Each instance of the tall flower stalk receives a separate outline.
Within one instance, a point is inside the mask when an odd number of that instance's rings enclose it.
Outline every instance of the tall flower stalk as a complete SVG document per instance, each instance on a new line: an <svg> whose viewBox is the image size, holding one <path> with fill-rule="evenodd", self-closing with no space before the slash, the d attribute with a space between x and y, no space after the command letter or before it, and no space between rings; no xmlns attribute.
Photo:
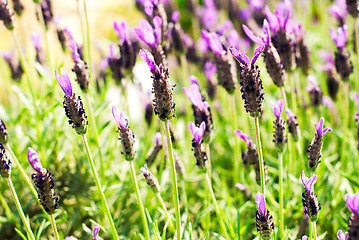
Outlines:
<svg viewBox="0 0 359 240"><path fill-rule="evenodd" d="M93 159L91 153L88 143L87 139L86 134L88 127L87 117L80 97L76 97L75 93L72 92L72 88L70 79L65 69L61 68L61 77L57 70L55 71L55 75L60 86L65 93L63 105L64 105L66 115L69 119L68 121L72 126L76 133L81 136L84 144L87 155L87 157L97 189L100 194L101 203L109 222L111 227L111 231L113 239L117 240L119 239L117 234L115 225L113 220L103 192L102 188Z"/></svg>
<svg viewBox="0 0 359 240"><path fill-rule="evenodd" d="M152 87L153 85L154 101L154 112L164 124L167 142L167 148L170 162L170 166L172 175L172 189L173 201L175 206L176 216L176 236L178 240L182 239L181 238L181 227L180 208L178 192L178 186L176 170L175 161L173 152L171 136L169 126L169 122L171 118L175 115L175 104L173 99L172 90L174 86L172 86L169 80L169 76L168 69L161 62L159 65L155 63L155 60L152 54L146 50L142 49L139 54L142 59L145 60L151 71L153 80Z"/></svg>

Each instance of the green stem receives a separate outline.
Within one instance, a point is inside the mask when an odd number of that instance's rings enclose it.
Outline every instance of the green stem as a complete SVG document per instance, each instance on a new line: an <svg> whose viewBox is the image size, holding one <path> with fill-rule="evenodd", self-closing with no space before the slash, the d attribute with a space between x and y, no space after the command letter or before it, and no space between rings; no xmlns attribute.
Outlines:
<svg viewBox="0 0 359 240"><path fill-rule="evenodd" d="M159 200L164 211L166 216L166 220L169 221L169 226L170 224L171 229L174 229L174 227L171 219L166 207L164 202L160 194L160 192L157 192L156 195L157 199Z"/></svg>
<svg viewBox="0 0 359 240"><path fill-rule="evenodd" d="M245 175L240 173L239 162L240 162L239 158L240 152L240 145L238 139L238 137L235 137L234 156L233 158L234 162L234 166L233 173L235 183L240 181L239 177ZM232 123L233 131L237 129L238 129L238 121L236 109L236 104L235 95L233 94L228 96L232 99L230 99L231 113L231 119Z"/></svg>
<svg viewBox="0 0 359 240"><path fill-rule="evenodd" d="M48 63L50 68L50 72L53 73L54 71L54 67L53 60L49 45L49 41L48 39L46 26L43 18L42 11L40 3L38 4L37 5L37 11L39 18L40 24L42 28L45 45L46 50L48 59Z"/></svg>
<svg viewBox="0 0 359 240"><path fill-rule="evenodd" d="M317 240L317 235L316 222L311 223L313 224L313 228L314 240Z"/></svg>
<svg viewBox="0 0 359 240"><path fill-rule="evenodd" d="M12 31L12 33L17 49L24 72L26 76L29 87L30 93L33 99L35 99L35 96L33 91L33 87L30 81L32 78L29 71L27 64L27 63L23 54L21 50L21 47L16 33L14 28Z"/></svg>
<svg viewBox="0 0 359 240"><path fill-rule="evenodd" d="M261 142L260 136L260 132L258 118L257 116L255 119L254 117L255 125L256 139L258 151L260 168L261 182L261 190L264 197L265 199L265 184L264 167L264 162L263 158Z"/></svg>
<svg viewBox="0 0 359 240"><path fill-rule="evenodd" d="M88 65L89 71L93 76L92 71L92 64L91 51L90 34L89 24L87 11L86 0L83 0L83 4L85 17L86 29L86 43L88 55L87 63Z"/></svg>
<svg viewBox="0 0 359 240"><path fill-rule="evenodd" d="M13 198L15 202L16 207L23 223L25 227L26 233L27 231L28 236L31 240L35 240L34 234L33 233L23 211L17 195L11 180L9 176L6 180L11 191Z"/></svg>
<svg viewBox="0 0 359 240"><path fill-rule="evenodd" d="M9 152L12 158L12 159L15 163L27 184L31 191L33 195L36 200L38 199L38 195L36 190L35 189L33 184L20 163L12 150L8 142L7 144L6 142L5 146Z"/></svg>
<svg viewBox="0 0 359 240"><path fill-rule="evenodd" d="M102 206L105 210L105 212L111 227L111 232L114 240L119 240L118 236L116 232L115 224L114 223L105 198L104 194L102 190L101 184L95 167L94 162L92 158L87 139L85 134L82 135L83 143L84 143L87 154L88 161L90 165L91 169L95 182L96 185L100 194L101 202L102 202Z"/></svg>
<svg viewBox="0 0 359 240"><path fill-rule="evenodd" d="M283 205L283 154L284 153L280 152L278 154L279 176L279 208L280 221L279 219L280 225L280 238L283 239L284 235L284 224Z"/></svg>
<svg viewBox="0 0 359 240"><path fill-rule="evenodd" d="M172 189L173 201L175 206L176 218L176 222L177 240L181 240L181 224L179 198L178 194L177 177L175 166L175 162L173 154L172 144L169 127L169 120L168 120L164 122L165 129L167 141L167 146L169 155L169 159L172 175Z"/></svg>
<svg viewBox="0 0 359 240"><path fill-rule="evenodd" d="M231 239L228 234L225 226L223 218L218 205L214 192L212 186L211 181L209 177L208 172L205 173L206 182L212 198L212 201L214 205L217 216L219 218L220 222L220 226L224 235L227 240Z"/></svg>
<svg viewBox="0 0 359 240"><path fill-rule="evenodd" d="M148 226L144 209L140 195L138 184L134 167L133 161L130 161L131 174L132 180L135 186L136 194L140 211L145 234L146 239L148 240L152 239L150 237Z"/></svg>
<svg viewBox="0 0 359 240"><path fill-rule="evenodd" d="M313 225L311 221L309 221L309 240L312 240L313 239L312 235L313 237Z"/></svg>
<svg viewBox="0 0 359 240"><path fill-rule="evenodd" d="M281 88L280 88L284 104L284 108L288 108L288 106L285 90L283 85Z"/></svg>
<svg viewBox="0 0 359 240"><path fill-rule="evenodd" d="M51 223L55 236L56 240L60 240L60 238L57 230L56 223L55 219L54 214L50 214L49 216L50 216Z"/></svg>

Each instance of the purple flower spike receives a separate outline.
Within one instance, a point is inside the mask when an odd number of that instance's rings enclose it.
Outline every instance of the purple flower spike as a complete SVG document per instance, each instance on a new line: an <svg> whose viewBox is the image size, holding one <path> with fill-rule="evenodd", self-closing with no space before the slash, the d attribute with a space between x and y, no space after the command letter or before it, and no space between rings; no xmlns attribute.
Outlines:
<svg viewBox="0 0 359 240"><path fill-rule="evenodd" d="M273 112L276 118L279 118L282 111L284 107L283 100L281 99L277 101L277 105L276 103L272 101L271 104L271 106L273 110Z"/></svg>
<svg viewBox="0 0 359 240"><path fill-rule="evenodd" d="M142 19L141 21L140 19L140 28L134 28L134 30L138 37L146 44L151 47L155 48L155 38L153 29L150 23L146 20Z"/></svg>
<svg viewBox="0 0 359 240"><path fill-rule="evenodd" d="M240 130L235 130L234 132L236 136L237 136L244 140L248 147L251 146L252 142L250 136L246 134L245 134Z"/></svg>
<svg viewBox="0 0 359 240"><path fill-rule="evenodd" d="M357 216L359 216L359 195L354 195L351 199L348 194L347 197L346 203L348 207L353 213L354 214Z"/></svg>
<svg viewBox="0 0 359 240"><path fill-rule="evenodd" d="M30 164L33 168L35 170L40 173L42 172L43 168L39 158L35 150L30 147L28 147L28 160Z"/></svg>
<svg viewBox="0 0 359 240"><path fill-rule="evenodd" d="M256 200L256 205L258 210L262 215L266 215L267 210L266 209L265 199L263 194L258 192L256 195L255 202Z"/></svg>
<svg viewBox="0 0 359 240"><path fill-rule="evenodd" d="M72 88L70 79L65 69L63 68L60 69L61 73L61 77L59 74L57 70L55 70L55 75L58 82L60 86L66 95L66 96L71 97L72 95Z"/></svg>
<svg viewBox="0 0 359 240"><path fill-rule="evenodd" d="M141 49L139 53L139 55L141 58L141 59L145 60L150 69L151 73L153 73L154 74L157 68L156 64L155 66L155 61L153 55L148 51L144 49Z"/></svg>
<svg viewBox="0 0 359 240"><path fill-rule="evenodd" d="M315 173L312 178L307 178L305 175L304 170L302 170L301 174L301 178L302 182L305 187L307 192L311 193L312 192L312 188L316 182L317 180L317 176Z"/></svg>
<svg viewBox="0 0 359 240"><path fill-rule="evenodd" d="M348 232L345 232L345 233L341 230L339 230L337 234L337 238L340 240L347 240L348 238Z"/></svg>
<svg viewBox="0 0 359 240"><path fill-rule="evenodd" d="M200 143L202 137L205 129L205 122L203 122L201 123L199 128L195 126L196 125L192 122L190 122L189 125L189 129L191 132L194 138L194 141L198 143Z"/></svg>
<svg viewBox="0 0 359 240"><path fill-rule="evenodd" d="M358 109L359 107L359 93L355 93L355 97L357 105Z"/></svg>
<svg viewBox="0 0 359 240"><path fill-rule="evenodd" d="M128 118L125 117L125 112L123 111L119 111L119 116L115 106L113 106L112 109L112 113L115 120L121 129L126 129L128 126L129 121Z"/></svg>
<svg viewBox="0 0 359 240"><path fill-rule="evenodd" d="M98 234L100 230L100 229L97 225L95 228L94 226L93 233L93 240L99 240L100 238L98 235Z"/></svg>
<svg viewBox="0 0 359 240"><path fill-rule="evenodd" d="M113 24L113 26L117 35L118 35L120 39L120 43L123 44L123 42L127 41L126 23L127 22L123 21L120 23L119 23L115 21Z"/></svg>
<svg viewBox="0 0 359 240"><path fill-rule="evenodd" d="M340 49L344 47L346 43L347 39L347 26L345 25L341 26L343 27L339 27L335 32L335 29L333 28L331 28L330 33L331 37L338 48Z"/></svg>
<svg viewBox="0 0 359 240"><path fill-rule="evenodd" d="M328 132L333 130L329 127L323 129L324 122L324 118L322 117L319 122L320 123L315 123L315 128L316 126L317 133L319 137L322 137Z"/></svg>
<svg viewBox="0 0 359 240"><path fill-rule="evenodd" d="M77 45L74 40L70 40L70 41L69 45L72 50L72 57L75 62L78 62L80 60L80 56L78 50Z"/></svg>
<svg viewBox="0 0 359 240"><path fill-rule="evenodd" d="M287 115L292 121L296 119L296 117L290 109L286 108L285 111Z"/></svg>
<svg viewBox="0 0 359 240"><path fill-rule="evenodd" d="M33 33L32 31L31 37L33 44L36 50L39 50L40 48L41 37L40 34L34 31Z"/></svg>
<svg viewBox="0 0 359 240"><path fill-rule="evenodd" d="M199 87L197 84L192 84L189 88L185 88L184 86L183 90L184 92L187 97L192 103L194 105L201 110L205 111L208 107L208 103L206 101L202 101L202 97L200 92Z"/></svg>

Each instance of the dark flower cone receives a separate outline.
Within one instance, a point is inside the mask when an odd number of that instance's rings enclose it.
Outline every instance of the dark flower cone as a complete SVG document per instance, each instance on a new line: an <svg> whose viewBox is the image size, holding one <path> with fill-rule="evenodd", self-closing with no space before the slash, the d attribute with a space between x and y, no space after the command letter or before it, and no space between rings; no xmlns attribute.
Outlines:
<svg viewBox="0 0 359 240"><path fill-rule="evenodd" d="M193 113L195 118L195 122L196 126L201 126L199 125L203 122L205 122L205 130L202 138L203 140L203 142L208 143L210 139L210 135L213 130L213 123L211 111L209 107L203 111L202 111L194 105L192 104Z"/></svg>
<svg viewBox="0 0 359 240"><path fill-rule="evenodd" d="M359 239L359 216L358 216L354 214L349 218L348 228L349 226L348 235L348 240L355 240Z"/></svg>
<svg viewBox="0 0 359 240"><path fill-rule="evenodd" d="M171 37L172 42L171 45L177 52L181 53L185 50L185 46L183 38L184 36L184 32L181 26L177 23L171 23L173 22L169 23L169 30Z"/></svg>
<svg viewBox="0 0 359 240"><path fill-rule="evenodd" d="M137 42L124 41L122 45L119 46L121 57L121 64L123 67L125 69L130 72L132 72L132 70L135 64L137 55L138 53L138 49Z"/></svg>
<svg viewBox="0 0 359 240"><path fill-rule="evenodd" d="M322 138L318 136L317 132L316 134L307 150L308 158L308 164L311 171L315 171L317 167L320 162L321 153L322 145Z"/></svg>
<svg viewBox="0 0 359 240"><path fill-rule="evenodd" d="M7 129L5 124L1 118L0 120L0 142L5 145L6 143L7 145L8 139Z"/></svg>
<svg viewBox="0 0 359 240"><path fill-rule="evenodd" d="M76 81L78 82L80 87L82 91L86 93L88 91L89 83L89 77L87 64L83 61L79 59L75 64L73 69L71 69L75 72L76 76Z"/></svg>
<svg viewBox="0 0 359 240"><path fill-rule="evenodd" d="M256 181L259 186L261 183L261 177L260 170L259 159L258 157L258 162L254 163L254 165L256 176ZM264 178L267 183L268 179L269 181L267 171L267 167L265 162L263 162L264 166Z"/></svg>
<svg viewBox="0 0 359 240"><path fill-rule="evenodd" d="M253 164L259 163L259 158L258 154L257 149L250 145L247 150L243 153L242 152L242 157L243 163L244 165Z"/></svg>
<svg viewBox="0 0 359 240"><path fill-rule="evenodd" d="M152 165L159 153L162 148L162 143L161 145L157 145L153 147L148 151L147 155L146 160L145 159L147 165L150 166Z"/></svg>
<svg viewBox="0 0 359 240"><path fill-rule="evenodd" d="M310 54L307 46L304 42L304 38L300 38L298 42L296 43L295 47L296 51L296 55L295 58L297 67L301 68L303 73L306 74L307 74L311 65L311 63Z"/></svg>
<svg viewBox="0 0 359 240"><path fill-rule="evenodd" d="M45 171L41 172L37 172L32 174L31 176L38 190L38 197L41 204L45 211L50 215L54 213L55 211L59 206L59 198L57 194L56 194L54 190L55 186L52 174L50 170L42 169Z"/></svg>
<svg viewBox="0 0 359 240"><path fill-rule="evenodd" d="M349 57L349 52L343 48L342 48L335 52L335 57L334 62L335 60L335 66L337 71L340 75L341 76L343 81L348 81L349 76L353 71L353 66L351 61Z"/></svg>
<svg viewBox="0 0 359 240"><path fill-rule="evenodd" d="M44 21L47 30L49 24L52 20L53 17L52 4L51 0L42 0L40 4L42 12L42 17ZM40 17L39 15L38 18Z"/></svg>
<svg viewBox="0 0 359 240"><path fill-rule="evenodd" d="M121 153L127 161L130 161L134 159L135 155L135 151L133 146L135 141L135 137L130 128L120 128L118 129L119 133L119 140L121 140L122 146L122 151Z"/></svg>
<svg viewBox="0 0 359 240"><path fill-rule="evenodd" d="M273 137L274 137L274 139L273 141L275 144L276 149L280 152L283 152L284 147L286 142L287 142L286 133L285 120L281 118L276 118L276 120L274 122L274 129L275 129Z"/></svg>
<svg viewBox="0 0 359 240"><path fill-rule="evenodd" d="M306 190L302 195L302 200L303 206L305 209L305 215L306 213L311 222L316 222L318 219L318 214L321 209L320 203L318 202L317 197L313 192L309 192Z"/></svg>
<svg viewBox="0 0 359 240"><path fill-rule="evenodd" d="M142 172L146 182L150 188L155 194L159 192L160 187L158 181L154 175L149 171L144 171Z"/></svg>
<svg viewBox="0 0 359 240"><path fill-rule="evenodd" d="M332 99L336 99L339 88L340 82L336 73L335 69L333 67L332 71L328 72L327 73L327 87L329 95Z"/></svg>
<svg viewBox="0 0 359 240"><path fill-rule="evenodd" d="M12 30L14 27L14 22L13 24L14 18L14 14L12 10L10 8L7 0L0 0L0 20L2 20L5 26L8 30Z"/></svg>
<svg viewBox="0 0 359 240"><path fill-rule="evenodd" d="M282 60L282 62L286 71L291 71L293 66L295 62L294 57L294 52L293 45L292 41L286 32L282 29L280 29L277 33L276 35L272 36L271 40L272 40L274 46L277 50Z"/></svg>
<svg viewBox="0 0 359 240"><path fill-rule="evenodd" d="M193 140L192 143L192 150L197 161L196 165L199 167L200 171L204 173L207 172L206 162L208 158L207 159L207 155L201 143L197 143L197 142Z"/></svg>
<svg viewBox="0 0 359 240"><path fill-rule="evenodd" d="M218 80L219 85L223 86L225 88L228 93L233 94L237 86L236 73L236 66L234 62L232 57L228 54L228 52L223 51L220 57L216 54L214 54L215 63L217 68Z"/></svg>
<svg viewBox="0 0 359 240"><path fill-rule="evenodd" d="M77 99L74 93L71 97L65 95L63 104L65 109L65 113L69 120L68 121L71 126L72 123L72 128L74 128L77 133L77 134L81 135L86 133L87 131L87 124L88 126L87 116L85 115L85 111L83 107L83 104L79 95Z"/></svg>
<svg viewBox="0 0 359 240"><path fill-rule="evenodd" d="M215 98L217 94L217 86L218 86L216 81L215 81L212 76L212 78L211 79L207 79L207 90L206 88L207 94L209 99L213 101Z"/></svg>
<svg viewBox="0 0 359 240"><path fill-rule="evenodd" d="M260 232L261 238L264 240L269 240L271 237L272 232L274 229L273 217L272 216L268 210L267 211L266 215L264 215L257 210L256 215L256 224L257 232Z"/></svg>
<svg viewBox="0 0 359 240"><path fill-rule="evenodd" d="M152 104L148 104L145 109L145 119L148 126L150 126L152 122L153 116L153 106Z"/></svg>
<svg viewBox="0 0 359 240"><path fill-rule="evenodd" d="M322 91L318 88L314 88L309 91L309 92L311 103L313 107L317 107L317 106L321 105L322 101L323 95Z"/></svg>
<svg viewBox="0 0 359 240"><path fill-rule="evenodd" d="M21 16L22 13L24 9L24 5L22 4L21 0L13 0L13 4L15 13L19 16Z"/></svg>
<svg viewBox="0 0 359 240"><path fill-rule="evenodd" d="M277 51L272 45L273 44L269 43L271 44L265 47L263 52L264 62L265 62L267 71L275 85L279 86L277 87L282 87L287 77L286 76L285 70L279 55Z"/></svg>
<svg viewBox="0 0 359 240"><path fill-rule="evenodd" d="M10 175L11 169L11 165L10 167L11 162L7 157L5 154L5 150L4 146L0 143L0 175L4 178L8 178Z"/></svg>
<svg viewBox="0 0 359 240"><path fill-rule="evenodd" d="M299 127L296 117L293 119L289 118L287 121L288 129L289 133L291 133L294 140L295 141L297 141L299 137Z"/></svg>
<svg viewBox="0 0 359 240"><path fill-rule="evenodd" d="M39 48L36 52L36 61L39 63L44 66L46 62L46 57L44 51L43 52L42 48Z"/></svg>
<svg viewBox="0 0 359 240"><path fill-rule="evenodd" d="M112 58L108 60L108 64L111 70L112 74L112 76L115 80L117 84L121 84L121 82L125 75L124 74L124 70L122 66L121 59L119 58Z"/></svg>
<svg viewBox="0 0 359 240"><path fill-rule="evenodd" d="M359 7L359 2L356 0L346 0L347 10L352 17L356 18L358 16L359 10L358 11Z"/></svg>
<svg viewBox="0 0 359 240"><path fill-rule="evenodd" d="M246 112L250 114L250 116L255 118L260 116L262 112L263 98L264 93L262 91L263 87L262 86L262 81L260 78L260 73L259 69L257 65L252 68L245 66L241 66L240 73L239 75L241 80L240 82L241 88L242 98L244 101L244 105Z"/></svg>
<svg viewBox="0 0 359 240"><path fill-rule="evenodd" d="M57 34L57 37L61 45L62 50L64 51L66 50L66 46L67 42L65 33L63 29L61 29L57 28L56 30Z"/></svg>
<svg viewBox="0 0 359 240"><path fill-rule="evenodd" d="M182 161L176 153L174 155L175 159L175 163L176 173L177 173L179 177L183 177L185 173L185 167Z"/></svg>

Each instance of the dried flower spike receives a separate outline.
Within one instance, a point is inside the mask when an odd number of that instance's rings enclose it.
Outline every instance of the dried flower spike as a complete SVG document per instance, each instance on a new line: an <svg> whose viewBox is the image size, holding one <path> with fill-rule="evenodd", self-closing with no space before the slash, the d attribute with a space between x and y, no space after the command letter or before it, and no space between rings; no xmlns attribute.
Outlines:
<svg viewBox="0 0 359 240"><path fill-rule="evenodd" d="M205 129L205 124L203 121L200 125L200 127L196 127L194 123L190 121L189 125L189 129L191 132L193 136L192 145L192 150L197 161L197 165L203 173L207 172L206 162L208 158L206 153L202 144L202 137L204 133Z"/></svg>
<svg viewBox="0 0 359 240"><path fill-rule="evenodd" d="M304 173L304 171L302 171L301 175L301 179L303 184L305 188L305 190L302 195L302 201L305 212L309 218L311 222L316 222L318 219L318 214L321 208L320 204L317 199L317 197L314 193L313 188L314 185L317 180L317 176L315 173L312 178L307 178Z"/></svg>
<svg viewBox="0 0 359 240"><path fill-rule="evenodd" d="M166 121L171 119L175 114L175 104L173 100L173 96L172 91L174 86L170 84L169 77L168 69L163 67L162 63L158 66L155 62L152 54L146 50L142 49L139 54L142 59L145 60L151 71L153 80L152 86L153 86L152 92L154 93L154 102L155 110L154 108L155 114L159 117L161 121Z"/></svg>
<svg viewBox="0 0 359 240"><path fill-rule="evenodd" d="M11 165L10 167L11 162L7 157L5 153L5 149L2 143L0 143L0 175L4 178L8 178L10 176L11 170Z"/></svg>
<svg viewBox="0 0 359 240"><path fill-rule="evenodd" d="M320 162L321 153L322 147L322 137L328 132L332 129L328 127L323 129L324 119L322 116L319 123L315 123L316 131L315 136L312 141L307 151L309 168L314 172Z"/></svg>
<svg viewBox="0 0 359 240"><path fill-rule="evenodd" d="M125 113L123 111L119 111L119 115L118 113L115 106L112 107L112 112L113 116L119 127L118 129L119 133L119 140L121 140L122 147L122 151L121 154L123 154L126 160L130 161L134 159L135 155L135 151L133 146L135 141L134 136L132 132L129 127L129 121L127 117L125 117Z"/></svg>
<svg viewBox="0 0 359 240"><path fill-rule="evenodd" d="M158 154L162 148L162 144L161 142L162 136L160 132L157 132L155 142L156 142L155 146L150 149L147 154L146 161L147 165L151 166L155 160Z"/></svg>
<svg viewBox="0 0 359 240"><path fill-rule="evenodd" d="M274 134L274 138L273 142L275 143L275 146L279 152L283 152L284 146L287 141L286 134L285 120L284 119L280 117L282 111L284 107L283 100L281 100L281 99L277 101L277 104L276 105L273 101L271 104L273 111L274 114L276 118L274 122L274 130L275 128Z"/></svg>
<svg viewBox="0 0 359 240"><path fill-rule="evenodd" d="M269 240L271 237L272 232L274 228L273 218L269 211L269 210L266 209L266 206L264 197L262 193L257 193L255 199L257 208L256 217L256 224L257 232L260 232L261 238L264 240Z"/></svg>
<svg viewBox="0 0 359 240"><path fill-rule="evenodd" d="M286 108L285 110L286 114L288 117L287 123L288 127L288 131L291 133L294 140L294 141L298 141L298 140L300 136L300 131L299 126L297 120L297 118L290 109Z"/></svg>
<svg viewBox="0 0 359 240"><path fill-rule="evenodd" d="M323 95L322 91L317 82L314 76L310 75L311 76L307 76L307 80L309 81L311 85L307 85L306 89L309 93L311 102L313 107L315 107L319 106L322 102Z"/></svg>
<svg viewBox="0 0 359 240"><path fill-rule="evenodd" d="M45 211L50 215L54 213L59 206L59 199L58 195L54 192L55 185L51 171L42 167L40 160L35 150L29 147L28 150L28 160L30 164L36 172L31 175L33 181L38 190L38 197L41 204Z"/></svg>
<svg viewBox="0 0 359 240"><path fill-rule="evenodd" d="M145 166L140 168L140 170L144 177L146 182L151 189L155 194L159 192L160 187L158 181L154 175L147 169L147 165L145 163Z"/></svg>
<svg viewBox="0 0 359 240"><path fill-rule="evenodd" d="M6 126L2 119L0 119L0 141L1 143L6 145L8 141L8 136Z"/></svg>
<svg viewBox="0 0 359 240"><path fill-rule="evenodd" d="M255 50L255 53L251 62L243 50L239 51L232 46L229 49L233 55L240 64L240 74L239 72L242 97L244 101L244 106L246 110L250 115L250 116L255 118L260 116L262 112L263 98L264 93L262 91L263 87L262 86L262 81L260 78L260 72L258 66L254 65L256 61L260 55L264 47L265 46L261 46Z"/></svg>
<svg viewBox="0 0 359 240"><path fill-rule="evenodd" d="M65 113L69 120L68 121L71 126L72 123L72 126L79 135L85 134L87 131L87 127L88 123L84 108L80 97L79 95L77 99L76 96L72 91L72 88L70 79L65 69L61 68L61 77L57 70L55 71L55 75L60 86L65 94L63 104L65 109Z"/></svg>

